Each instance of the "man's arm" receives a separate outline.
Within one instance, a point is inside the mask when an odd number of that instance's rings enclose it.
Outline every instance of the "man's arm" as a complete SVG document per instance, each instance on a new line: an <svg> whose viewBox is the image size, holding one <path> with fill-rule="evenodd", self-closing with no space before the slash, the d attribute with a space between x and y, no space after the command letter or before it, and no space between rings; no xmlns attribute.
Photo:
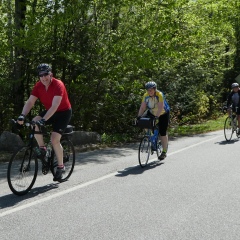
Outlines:
<svg viewBox="0 0 240 240"><path fill-rule="evenodd" d="M144 112L146 108L146 106L147 106L145 102L142 102L139 110L138 115L139 117L142 116L142 115Z"/></svg>
<svg viewBox="0 0 240 240"><path fill-rule="evenodd" d="M38 98L32 95L30 95L29 99L27 101L24 106L22 111L22 115L26 116L30 111L33 107L37 99Z"/></svg>
<svg viewBox="0 0 240 240"><path fill-rule="evenodd" d="M37 99L38 98L32 95L30 95L29 99L27 101L24 106L21 114L18 118L17 120L18 124L23 124L24 122L24 120L26 116L30 111L34 105Z"/></svg>
<svg viewBox="0 0 240 240"><path fill-rule="evenodd" d="M52 105L46 113L44 117L42 117L46 120L48 120L57 110L62 100L62 96L54 96L52 103Z"/></svg>

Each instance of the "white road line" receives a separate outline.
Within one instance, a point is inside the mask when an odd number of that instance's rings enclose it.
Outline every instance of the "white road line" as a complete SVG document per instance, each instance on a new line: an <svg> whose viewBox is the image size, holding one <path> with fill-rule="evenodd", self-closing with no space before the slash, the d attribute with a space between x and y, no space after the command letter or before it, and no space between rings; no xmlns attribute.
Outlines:
<svg viewBox="0 0 240 240"><path fill-rule="evenodd" d="M18 207L13 208L4 212L0 213L0 218L11 214L22 210L36 205L50 200L69 193L73 192L77 190L88 186L101 181L109 178L114 176L119 173L118 172L114 172L104 176L87 182L70 188L62 191L43 198L26 204ZM174 152L169 153L168 156L173 155L186 150L202 144L213 140L220 137L222 135L219 135L215 137L189 146L181 149ZM157 159L158 158L151 160L153 161Z"/></svg>
<svg viewBox="0 0 240 240"><path fill-rule="evenodd" d="M222 135L219 135L215 137L207 140L203 141L200 142L189 146L181 149L174 152L169 153L168 156L174 155L175 154L186 150L202 144L213 140L220 137L221 136L222 138Z"/></svg>

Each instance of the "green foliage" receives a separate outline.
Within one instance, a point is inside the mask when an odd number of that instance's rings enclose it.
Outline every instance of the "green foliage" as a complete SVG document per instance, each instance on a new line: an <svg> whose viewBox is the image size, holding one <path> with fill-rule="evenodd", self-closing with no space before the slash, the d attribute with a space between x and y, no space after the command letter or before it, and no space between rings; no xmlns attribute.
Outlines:
<svg viewBox="0 0 240 240"><path fill-rule="evenodd" d="M159 87L166 95L171 107L172 125L190 124L198 122L216 115L217 110L231 83L240 70L240 6L236 0L232 1L222 0L217 1L193 0L150 1L111 0L107 1L91 0L83 0L30 1L20 0L22 8L13 1L2 1L0 8L0 50L1 54L0 63L1 68L0 79L1 88L0 107L0 132L7 128L9 119L19 114L24 103L31 93L31 88L37 80L35 70L37 65L43 61L52 64L54 74L66 84L73 109L73 117L72 122L77 129L95 131L106 134L106 139L112 134L116 136L134 133L131 123L138 111L144 91L144 83L150 80L156 81ZM40 108L39 103L32 115Z"/></svg>

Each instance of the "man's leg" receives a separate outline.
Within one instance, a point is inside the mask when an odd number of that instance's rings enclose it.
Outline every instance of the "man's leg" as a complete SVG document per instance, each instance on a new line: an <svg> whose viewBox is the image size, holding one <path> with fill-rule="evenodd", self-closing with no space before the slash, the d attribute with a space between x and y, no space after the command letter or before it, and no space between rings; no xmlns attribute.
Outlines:
<svg viewBox="0 0 240 240"><path fill-rule="evenodd" d="M39 147L41 147L45 146L43 138L43 135L41 134L35 134L34 136L37 142ZM37 117L33 118L33 121L37 121L43 118L40 116L36 116ZM35 131L39 131L39 129L37 125L36 126Z"/></svg>
<svg viewBox="0 0 240 240"><path fill-rule="evenodd" d="M169 113L167 113L159 117L159 124L158 122L160 137L161 141L163 150L161 155L160 155L159 159L162 160L166 158L167 154L166 155L168 148L168 138L167 131L169 120Z"/></svg>
<svg viewBox="0 0 240 240"><path fill-rule="evenodd" d="M163 151L167 152L168 146L168 136L167 135L165 136L160 136L161 141L163 149Z"/></svg>
<svg viewBox="0 0 240 240"><path fill-rule="evenodd" d="M237 115L238 124L238 128L240 128L240 115Z"/></svg>
<svg viewBox="0 0 240 240"><path fill-rule="evenodd" d="M51 142L55 153L57 158L58 164L58 166L55 175L53 179L53 181L60 181L62 178L63 173L65 172L65 168L63 162L63 149L60 142L61 136L62 135L56 132L52 132L51 137Z"/></svg>
<svg viewBox="0 0 240 240"><path fill-rule="evenodd" d="M58 161L58 166L63 166L63 149L60 143L61 136L62 135L56 132L52 132L51 135L51 142L55 153Z"/></svg>

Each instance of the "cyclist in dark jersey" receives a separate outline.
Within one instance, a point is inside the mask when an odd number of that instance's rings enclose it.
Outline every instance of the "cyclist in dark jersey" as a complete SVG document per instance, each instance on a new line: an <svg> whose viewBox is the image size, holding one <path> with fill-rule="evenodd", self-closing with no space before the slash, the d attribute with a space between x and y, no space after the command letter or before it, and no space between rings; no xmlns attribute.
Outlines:
<svg viewBox="0 0 240 240"><path fill-rule="evenodd" d="M168 143L168 139L167 130L169 122L170 107L169 106L164 95L161 91L157 90L157 84L152 81L145 84L145 87L147 91L143 96L141 105L138 113L138 117L146 115L146 116L150 114L154 116L159 119L158 124L159 132L163 148L163 150L159 158L161 160L165 159L167 155Z"/></svg>
<svg viewBox="0 0 240 240"><path fill-rule="evenodd" d="M62 174L65 170L63 162L63 150L60 141L62 134L70 121L72 113L71 105L68 96L64 83L62 81L55 78L53 76L51 68L48 64L44 63L38 66L37 68L39 80L33 88L30 96L23 108L21 115L18 118L18 122L22 125L26 116L30 111L33 107L37 99L45 106L45 110L41 112L35 117L32 119L40 126L47 125L51 124L53 130L51 134L51 142L58 161L58 165L56 173L53 180L58 181L62 179ZM35 137L39 146L39 149L42 157L46 156L46 149L42 135L36 133ZM36 130L37 131L39 130L37 125Z"/></svg>
<svg viewBox="0 0 240 240"><path fill-rule="evenodd" d="M235 112L236 112L236 106L237 108L237 112L238 128L239 128L238 133L240 136L240 91L239 84L237 83L233 83L231 86L232 89L228 96L227 101L228 114L230 115L231 109Z"/></svg>

